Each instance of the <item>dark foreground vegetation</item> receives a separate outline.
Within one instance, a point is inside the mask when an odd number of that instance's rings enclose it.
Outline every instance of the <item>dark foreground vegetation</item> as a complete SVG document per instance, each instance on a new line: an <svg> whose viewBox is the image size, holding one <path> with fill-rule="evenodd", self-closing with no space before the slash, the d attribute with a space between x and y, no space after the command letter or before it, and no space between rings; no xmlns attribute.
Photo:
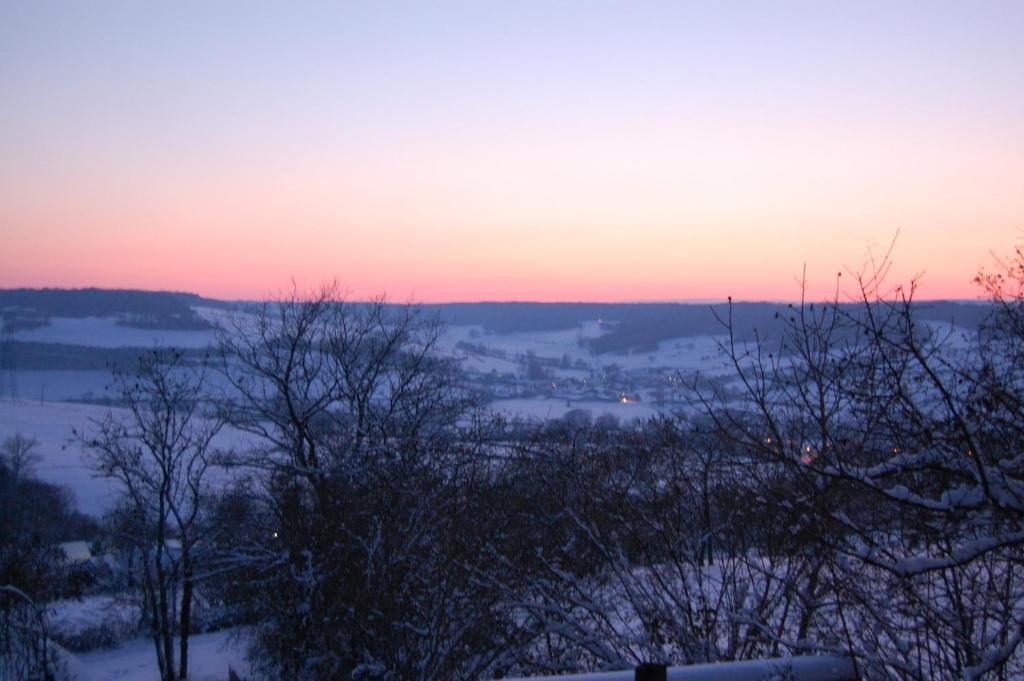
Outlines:
<svg viewBox="0 0 1024 681"><path fill-rule="evenodd" d="M98 536L98 528L94 520L75 511L70 495L63 488L35 479L33 470L39 459L36 440L16 433L0 442L0 679L41 679L56 678L53 673L58 660L49 640L45 615L45 604L55 599L81 595L92 580L91 575L68 564L59 547L59 543L83 536Z"/></svg>
<svg viewBox="0 0 1024 681"><path fill-rule="evenodd" d="M458 679L619 668L651 660L681 664L827 652L852 656L862 679L1013 679L1024 673L1024 327L1024 256L978 280L994 303L970 343L912 316L913 287L889 289L872 273L857 280L855 301L794 305L780 312L772 339L744 341L728 306L720 316L736 378L728 394L705 382L688 389L690 411L625 428L579 413L539 426L514 425L477 408L453 367L433 351L439 328L421 308L344 304L333 288L258 308L221 333L219 355L202 366L166 349L148 354L118 382L127 418L113 416L82 437L98 471L119 481L125 496L106 529L135 560L131 568L164 680L186 677L191 608L198 592L224 623L248 625L254 669L271 679ZM216 465L236 473L233 484L214 488L207 473ZM213 445L226 427L249 434L228 450ZM23 535L5 517L4 552ZM37 596L4 571L5 586L38 601ZM3 652L34 641L26 624ZM212 391L207 372L221 374Z"/></svg>

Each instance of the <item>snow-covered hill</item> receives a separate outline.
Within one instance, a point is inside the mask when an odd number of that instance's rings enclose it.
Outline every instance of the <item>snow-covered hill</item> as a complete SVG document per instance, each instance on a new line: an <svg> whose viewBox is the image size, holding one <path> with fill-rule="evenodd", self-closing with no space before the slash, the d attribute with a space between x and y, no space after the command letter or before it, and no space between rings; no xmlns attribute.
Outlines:
<svg viewBox="0 0 1024 681"><path fill-rule="evenodd" d="M87 456L74 437L74 431L89 432L95 421L102 419L111 413L111 409L103 406L63 402L18 402L0 401L0 441L18 432L38 440L38 452L42 459L35 469L36 476L45 481L66 486L73 494L80 511L99 516L113 500L114 486L112 482L96 477L89 466ZM247 435L226 428L217 438L215 445L224 448L242 443ZM230 479L230 474L222 469L214 468L211 475L211 481L223 483ZM113 409L115 416L125 414L122 410Z"/></svg>
<svg viewBox="0 0 1024 681"><path fill-rule="evenodd" d="M152 681L159 677L152 640L138 637L114 648L68 656L67 662L71 681ZM231 668L242 678L248 678L251 669L244 655L245 642L234 636L236 630L225 630L211 633L194 635L189 638L189 681L225 681Z"/></svg>

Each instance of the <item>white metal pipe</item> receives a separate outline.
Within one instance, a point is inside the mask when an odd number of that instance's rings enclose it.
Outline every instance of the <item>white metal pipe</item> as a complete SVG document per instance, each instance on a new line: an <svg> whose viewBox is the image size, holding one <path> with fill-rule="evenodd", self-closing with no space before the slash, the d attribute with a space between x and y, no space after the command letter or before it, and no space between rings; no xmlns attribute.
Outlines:
<svg viewBox="0 0 1024 681"><path fill-rule="evenodd" d="M667 667L667 681L764 681L773 670L792 672L792 677L782 676L778 678L791 678L795 681L856 681L855 667L850 659L836 656L800 656L785 658L774 658L736 662L729 662ZM509 679L505 681L634 681L634 670L625 671L603 672Z"/></svg>

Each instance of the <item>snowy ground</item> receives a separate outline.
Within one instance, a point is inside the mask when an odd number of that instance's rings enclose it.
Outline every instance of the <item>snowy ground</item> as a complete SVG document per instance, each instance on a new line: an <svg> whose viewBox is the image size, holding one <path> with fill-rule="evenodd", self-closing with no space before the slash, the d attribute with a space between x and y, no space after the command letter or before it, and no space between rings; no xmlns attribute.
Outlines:
<svg viewBox="0 0 1024 681"><path fill-rule="evenodd" d="M83 345L98 347L149 347L156 343L166 346L186 348L206 347L215 339L213 331L195 331L133 328L117 324L115 317L98 317L70 318L52 317L48 325L33 329L19 331L13 334L14 340L23 341Z"/></svg>
<svg viewBox="0 0 1024 681"><path fill-rule="evenodd" d="M550 399L533 398L529 399L509 399L496 401L491 405L494 409L518 418L542 420L560 418L570 411L578 409L590 411L594 419L606 413L613 415L623 422L655 416L659 413L656 406L645 403L626 403L603 401L568 401L564 399Z"/></svg>
<svg viewBox="0 0 1024 681"><path fill-rule="evenodd" d="M75 651L91 650L110 646L138 636L140 632L141 609L138 599L128 594L97 594L75 599L65 599L48 604L48 623L51 636L67 649Z"/></svg>
<svg viewBox="0 0 1024 681"><path fill-rule="evenodd" d="M82 451L73 441L72 429L88 427L92 419L103 418L109 411L104 407L70 403L0 402L0 440L19 432L27 436L37 438L39 445L36 451L43 459L35 468L36 475L42 480L66 486L71 489L81 511L98 515L111 499L111 484L104 480L96 479L82 456Z"/></svg>
<svg viewBox="0 0 1024 681"><path fill-rule="evenodd" d="M612 353L599 356L603 365L617 364L621 368L627 370L659 368L676 369L684 372L695 371L711 374L718 374L728 369L726 359L719 346L722 339L717 337L704 335L671 339L660 342L656 350L649 352L638 352L627 354L618 354Z"/></svg>
<svg viewBox="0 0 1024 681"><path fill-rule="evenodd" d="M498 335L484 333L480 326L453 326L446 329L440 340L440 346L456 356L471 360L467 366L481 371L519 369L514 358L531 352L539 358L559 360L566 354L572 362L580 361L595 369L615 364L624 370L658 368L705 370L712 371L723 367L723 359L714 336L690 336L662 341L655 350L646 352L593 354L580 341L600 336L602 332L596 322L587 322L576 328L558 331L504 334ZM506 360L489 357L481 357L454 348L460 340L505 353Z"/></svg>
<svg viewBox="0 0 1024 681"><path fill-rule="evenodd" d="M112 649L96 651L72 656L68 665L72 681L154 681L159 678L153 645L149 639L138 638ZM190 681L227 681L229 667L235 670L241 678L249 678L250 668L244 657L245 643L232 636L238 630L228 630L206 634L190 636Z"/></svg>
<svg viewBox="0 0 1024 681"><path fill-rule="evenodd" d="M656 369L655 373L640 372L642 382L661 381L656 374L677 371L687 374L699 369L705 376L723 373L724 362L713 337L701 336L663 341L655 351L642 353L594 355L579 341L601 335L604 331L596 321L563 331L495 335L484 333L480 327L452 326L444 332L440 344L442 352L457 358L465 369L476 372L521 375L523 368L519 358L529 353L557 363L567 356L570 362L585 365L588 369L553 369L556 381L571 378L585 380L614 364L625 372ZM109 412L107 407L70 403L61 400L88 400L105 396L111 374L101 371L19 371L17 375L20 402L0 401L0 440L18 431L38 439L43 460L36 472L45 481L66 485L73 491L81 511L98 515L111 502L111 483L94 478L71 434L73 429L83 429ZM53 319L49 326L16 333L17 339L90 345L98 347L148 346L155 342L186 347L202 347L214 340L212 331L171 331L135 329L115 324L115 318ZM535 419L559 418L572 409L589 409L594 417L610 413L625 421L652 416L658 411L644 391L654 386L640 384L635 387L646 401L636 404L542 398L497 400L491 406L510 415ZM454 346L461 340L505 354L504 358L470 352ZM213 321L222 321L229 314L223 310L203 309L200 314Z"/></svg>
<svg viewBox="0 0 1024 681"><path fill-rule="evenodd" d="M694 361L705 363L717 354L712 336L690 337L663 341L655 351L642 353L594 355L580 341L602 335L603 331L596 322L587 322L575 328L557 331L503 334L485 334L479 326L452 326L446 329L440 340L441 347L451 352L458 341L465 341L505 352L509 360L529 352L543 358L558 359L567 354L572 361L581 360L596 367L614 363L624 368L673 367L693 366ZM207 347L215 340L214 331L194 331L133 328L119 325L115 317L60 318L54 317L47 326L15 332L14 340L82 345L107 348L122 347L149 347L155 344L172 347L193 348ZM216 323L223 323L231 315L225 311L201 308L200 315ZM495 367L500 371L508 365L499 361ZM479 370L490 370L486 366L472 366Z"/></svg>
<svg viewBox="0 0 1024 681"><path fill-rule="evenodd" d="M20 399L24 401L55 401L74 400L89 401L112 397L113 393L108 389L114 377L110 371L79 370L29 370L19 369L16 373L17 388Z"/></svg>
<svg viewBox="0 0 1024 681"><path fill-rule="evenodd" d="M600 336L601 332L595 323L588 323L575 328L557 331L502 334L486 334L480 326L451 326L446 329L440 340L442 346L454 346L459 340L486 346L492 349L505 352L510 358L516 355L531 352L540 357L561 358L563 354L568 354L572 360L590 358L589 350L580 344L580 340Z"/></svg>
<svg viewBox="0 0 1024 681"><path fill-rule="evenodd" d="M93 421L104 418L111 411L108 407L64 402L48 402L28 401L16 402L0 401L0 441L17 432L37 439L39 443L37 451L42 458L35 471L37 476L44 481L67 486L73 493L79 510L94 515L100 515L113 499L113 482L94 477L81 448L74 439L72 430L87 432ZM242 444L247 436L236 431L224 430L215 442L215 446L228 447ZM229 477L222 469L216 468L212 470L211 482L226 481ZM124 414L122 410L114 409L114 414Z"/></svg>

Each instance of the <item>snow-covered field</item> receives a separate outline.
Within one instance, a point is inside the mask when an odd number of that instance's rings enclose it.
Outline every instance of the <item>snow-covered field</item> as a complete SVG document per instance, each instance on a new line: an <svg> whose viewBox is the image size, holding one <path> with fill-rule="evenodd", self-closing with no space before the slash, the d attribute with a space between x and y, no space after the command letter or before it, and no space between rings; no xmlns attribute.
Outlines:
<svg viewBox="0 0 1024 681"><path fill-rule="evenodd" d="M19 341L84 345L98 347L148 347L156 344L185 348L205 347L213 341L215 334L211 331L195 331L134 328L116 324L116 317L98 317L70 318L52 317L48 325L33 329L19 331L13 334L13 338Z"/></svg>
<svg viewBox="0 0 1024 681"><path fill-rule="evenodd" d="M19 432L39 441L37 452L42 458L35 471L37 476L45 481L67 486L72 492L81 511L97 515L110 503L112 492L112 483L94 477L78 445L73 442L73 430L89 427L92 420L102 418L110 411L105 407L81 404L50 402L44 403L23 401L15 403L9 402L0 402L0 440Z"/></svg>
<svg viewBox="0 0 1024 681"><path fill-rule="evenodd" d="M491 406L496 410L517 418L543 420L561 418L568 412L579 409L590 411L594 419L608 413L623 422L655 416L660 412L654 405L643 403L627 403L604 401L570 401L558 399L529 398L531 399L508 399L495 401Z"/></svg>
<svg viewBox="0 0 1024 681"><path fill-rule="evenodd" d="M109 388L113 377L111 371L75 370L22 370L16 371L17 391L22 401L40 401L89 400L100 399L113 396Z"/></svg>
<svg viewBox="0 0 1024 681"><path fill-rule="evenodd" d="M671 339L660 342L656 351L625 354L609 354L601 356L604 364L617 364L621 369L632 370L650 368L662 368L673 369L685 372L699 371L711 374L719 374L728 369L726 359L718 345L720 338L705 335Z"/></svg>
<svg viewBox="0 0 1024 681"><path fill-rule="evenodd" d="M659 343L657 349L645 352L593 354L582 341L600 336L603 332L596 322L587 322L576 328L558 331L504 334L486 334L479 326L453 326L446 329L439 342L444 350L463 360L464 366L483 372L492 370L514 372L521 366L514 359L532 352L538 358L558 360L567 355L571 363L579 361L596 370L613 365L625 370L650 369L657 368L690 371L698 370L716 373L725 368L724 359L718 346L718 338L706 335L669 339ZM504 353L504 358L476 355L454 347L460 341L482 346L498 353Z"/></svg>
<svg viewBox="0 0 1024 681"><path fill-rule="evenodd" d="M109 647L138 636L140 632L141 608L139 599L125 594L95 594L80 598L58 600L48 605L48 623L50 635L68 650L83 651Z"/></svg>
<svg viewBox="0 0 1024 681"><path fill-rule="evenodd" d="M36 476L45 481L67 486L74 496L80 511L98 516L112 502L114 486L112 482L94 476L82 449L74 438L73 431L87 432L95 421L106 417L111 411L109 407L65 402L52 402L24 401L18 402L0 401L0 441L17 432L39 440L37 451L43 460L36 466ZM245 441L246 435L226 428L217 438L215 445L222 448L237 446ZM229 474L218 467L211 470L211 480L223 482L229 479ZM122 410L114 409L113 414L123 414Z"/></svg>
<svg viewBox="0 0 1024 681"><path fill-rule="evenodd" d="M68 670L71 676L70 681L154 681L159 678L153 644L149 639L139 638L131 640L116 648L72 655L68 661ZM190 636L190 654L189 681L227 681L229 667L245 679L250 675L250 668L244 657L245 642L238 639L236 629Z"/></svg>
<svg viewBox="0 0 1024 681"><path fill-rule="evenodd" d="M446 329L440 340L441 346L452 347L458 342L462 341L485 346L494 350L504 352L511 358L531 352L540 357L558 358L567 353L571 359L589 359L590 351L580 344L580 340L599 336L602 332L595 322L583 324L579 327L556 331L501 334L487 334L480 326L451 326Z"/></svg>

